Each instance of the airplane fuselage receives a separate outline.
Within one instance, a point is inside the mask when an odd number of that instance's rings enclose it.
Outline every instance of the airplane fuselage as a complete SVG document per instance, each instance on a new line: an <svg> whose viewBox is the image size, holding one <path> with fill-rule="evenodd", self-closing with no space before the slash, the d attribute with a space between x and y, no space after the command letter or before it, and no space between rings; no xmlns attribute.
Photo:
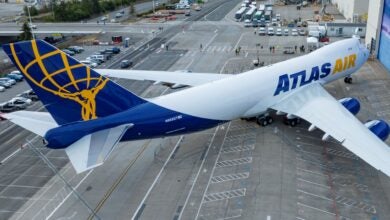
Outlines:
<svg viewBox="0 0 390 220"><path fill-rule="evenodd" d="M126 131L121 141L153 138L188 133L202 130L213 127L219 124L242 117L252 117L268 111L274 105L289 95L294 91L312 83L325 84L350 75L360 68L368 58L368 51L360 43L358 39L352 38L332 43L309 54L222 79L155 98L122 112L94 120L88 121L78 124L65 125L52 130L60 129L60 131L50 132L44 137L54 140L51 133L62 134L61 143L51 142L50 146L58 148L66 147L74 141L90 133L124 124L133 124L133 127Z"/></svg>

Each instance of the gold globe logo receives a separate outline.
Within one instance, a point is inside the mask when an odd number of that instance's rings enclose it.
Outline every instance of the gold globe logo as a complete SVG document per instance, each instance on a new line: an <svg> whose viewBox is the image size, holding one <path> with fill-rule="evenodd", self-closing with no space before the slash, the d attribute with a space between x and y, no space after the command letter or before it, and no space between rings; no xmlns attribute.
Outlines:
<svg viewBox="0 0 390 220"><path fill-rule="evenodd" d="M57 49L51 52L41 55L38 50L37 43L35 40L31 40L31 44L34 55L34 59L25 66L22 65L15 51L14 44L10 44L12 55L19 68L28 79L37 86L57 96L77 102L81 107L81 116L84 121L97 118L96 111L96 103L95 99L97 95L105 86L108 81L108 79L102 76L96 77L91 77L91 69L79 63L74 65L70 65L68 58L65 53ZM44 63L44 60L59 54L64 67L53 72L49 73ZM35 64L38 65L44 76L39 79L31 76L30 68ZM85 69L83 78L75 79L72 70L75 70L79 68ZM67 75L61 79L65 79L67 77L68 82L60 84L55 80L55 76L59 75L62 76L61 74Z"/></svg>

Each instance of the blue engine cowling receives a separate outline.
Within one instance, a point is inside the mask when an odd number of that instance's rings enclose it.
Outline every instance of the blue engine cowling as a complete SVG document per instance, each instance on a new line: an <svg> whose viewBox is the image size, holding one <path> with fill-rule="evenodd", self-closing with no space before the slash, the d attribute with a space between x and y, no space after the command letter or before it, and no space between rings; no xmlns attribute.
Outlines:
<svg viewBox="0 0 390 220"><path fill-rule="evenodd" d="M346 98L340 99L339 102L349 111L354 115L356 115L360 110L360 105L359 101L355 98L348 97Z"/></svg>
<svg viewBox="0 0 390 220"><path fill-rule="evenodd" d="M365 126L378 137L382 140L385 141L388 137L390 132L390 128L388 124L385 121L381 120L373 120L365 123Z"/></svg>

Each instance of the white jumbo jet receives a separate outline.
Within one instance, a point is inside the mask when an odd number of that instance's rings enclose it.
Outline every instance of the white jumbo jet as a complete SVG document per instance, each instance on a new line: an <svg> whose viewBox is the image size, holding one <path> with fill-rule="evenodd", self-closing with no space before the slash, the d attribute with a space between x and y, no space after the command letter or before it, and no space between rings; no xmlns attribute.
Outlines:
<svg viewBox="0 0 390 220"><path fill-rule="evenodd" d="M377 169L390 176L390 149L384 142L389 133L389 126L382 121L378 120L363 124L355 117L356 105L349 106L350 99L336 100L324 89L323 85L344 77L346 82L351 82L350 75L358 70L367 60L369 53L357 38L350 38L327 45L309 54L235 75L199 73L102 69L91 69L70 57L51 45L39 40L20 42L3 46L5 51L44 104L48 112L36 112L20 111L1 115L5 118L43 137L49 148L64 148L78 174L79 173L102 164L107 158L119 141L125 141L151 138L188 133L210 128L234 119L255 117L260 125L264 126L273 122L268 112L275 111L279 114L286 114L290 125L295 126L299 117L311 123L309 130L317 128L325 132L323 139L333 138L346 148ZM104 76L136 80L145 80L191 86L186 89L151 99L141 98L111 81Z"/></svg>

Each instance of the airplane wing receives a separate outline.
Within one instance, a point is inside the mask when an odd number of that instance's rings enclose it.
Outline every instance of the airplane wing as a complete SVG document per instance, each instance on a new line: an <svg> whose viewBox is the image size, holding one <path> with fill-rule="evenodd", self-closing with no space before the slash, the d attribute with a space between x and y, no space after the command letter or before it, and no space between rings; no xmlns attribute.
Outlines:
<svg viewBox="0 0 390 220"><path fill-rule="evenodd" d="M129 128L133 126L133 124L125 124L109 129L102 130L85 136L69 146L64 149L77 173L80 173L98 166L102 164L106 160L117 145L122 137Z"/></svg>
<svg viewBox="0 0 390 220"><path fill-rule="evenodd" d="M273 109L294 115L304 119L331 136L342 144L346 148L377 169L390 176L390 148L381 140L367 128L352 114L341 104L326 91L320 84L315 83L300 89L288 96L272 107Z"/></svg>
<svg viewBox="0 0 390 220"><path fill-rule="evenodd" d="M204 73L194 73L180 72L158 71L131 70L106 69L93 69L98 72L98 73L108 77L121 78L135 80L148 80L157 82L161 82L192 86L195 86L214 81L222 79L231 76L226 74Z"/></svg>

